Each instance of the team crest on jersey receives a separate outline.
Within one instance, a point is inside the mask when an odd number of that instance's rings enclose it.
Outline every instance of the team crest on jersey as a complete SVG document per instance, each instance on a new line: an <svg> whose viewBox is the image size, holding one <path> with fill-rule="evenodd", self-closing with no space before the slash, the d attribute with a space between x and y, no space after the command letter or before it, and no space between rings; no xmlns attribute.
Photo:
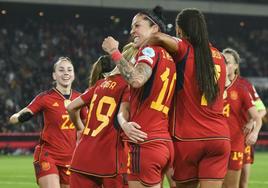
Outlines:
<svg viewBox="0 0 268 188"><path fill-rule="evenodd" d="M41 166L42 170L47 171L50 169L50 163L45 161L44 160L41 164Z"/></svg>
<svg viewBox="0 0 268 188"><path fill-rule="evenodd" d="M145 56L152 57L156 56L155 55L155 52L151 47L147 47L143 49L142 52Z"/></svg>
<svg viewBox="0 0 268 188"><path fill-rule="evenodd" d="M235 91L231 91L230 96L231 99L233 100L237 100L238 98L238 93Z"/></svg>
<svg viewBox="0 0 268 188"><path fill-rule="evenodd" d="M67 107L71 102L71 100L67 99L65 100L64 101L64 105L66 109Z"/></svg>

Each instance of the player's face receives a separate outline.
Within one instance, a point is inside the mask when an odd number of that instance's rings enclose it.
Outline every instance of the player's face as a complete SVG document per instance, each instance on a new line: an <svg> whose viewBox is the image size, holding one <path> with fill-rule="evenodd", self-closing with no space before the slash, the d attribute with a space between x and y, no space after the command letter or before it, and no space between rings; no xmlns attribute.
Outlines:
<svg viewBox="0 0 268 188"><path fill-rule="evenodd" d="M73 66L70 62L66 60L61 60L63 61L58 62L56 67L55 68L55 72L53 72L53 78L56 82L56 84L61 86L63 87L67 87L71 86L71 85L74 80L74 70Z"/></svg>
<svg viewBox="0 0 268 188"><path fill-rule="evenodd" d="M235 74L235 70L238 68L238 64L236 63L234 58L233 55L232 55L228 53L225 53L223 54L226 60L226 64L228 77L233 75Z"/></svg>
<svg viewBox="0 0 268 188"><path fill-rule="evenodd" d="M150 24L148 20L144 19L144 15L140 15L138 14L133 18L131 28L131 35L133 39L134 45L136 48L140 47L150 35L157 32L158 30L158 26L156 25L150 26Z"/></svg>

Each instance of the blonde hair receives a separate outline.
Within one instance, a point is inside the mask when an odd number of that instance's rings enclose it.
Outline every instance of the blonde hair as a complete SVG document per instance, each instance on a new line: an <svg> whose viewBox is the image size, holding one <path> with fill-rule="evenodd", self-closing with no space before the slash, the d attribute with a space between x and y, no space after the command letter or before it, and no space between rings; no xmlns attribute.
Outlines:
<svg viewBox="0 0 268 188"><path fill-rule="evenodd" d="M57 65L61 62L64 61L66 61L71 62L69 63L73 65L71 59L68 57L61 56L61 58L60 56L54 64L53 67L53 72L57 71L56 70Z"/></svg>
<svg viewBox="0 0 268 188"><path fill-rule="evenodd" d="M92 65L92 68L90 72L89 79L89 87L93 86L98 80L108 77L115 74L118 74L119 72L118 68L116 66L112 71L108 71L109 67L108 65L113 63L108 55L103 55L105 56L100 56L98 60ZM133 46L133 43L129 43L123 47L123 53L122 51L123 56L127 61L131 61L132 58L135 57L138 52L138 49Z"/></svg>
<svg viewBox="0 0 268 188"><path fill-rule="evenodd" d="M123 51L122 53L124 57L127 61L129 61L134 57L136 56L138 52L138 48L135 48L132 42L130 43L129 43L123 47Z"/></svg>

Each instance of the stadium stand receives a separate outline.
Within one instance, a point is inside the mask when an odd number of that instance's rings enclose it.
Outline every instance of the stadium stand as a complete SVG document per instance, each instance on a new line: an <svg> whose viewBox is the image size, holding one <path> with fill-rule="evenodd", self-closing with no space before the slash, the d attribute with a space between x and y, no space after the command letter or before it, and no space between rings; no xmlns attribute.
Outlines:
<svg viewBox="0 0 268 188"><path fill-rule="evenodd" d="M54 60L60 56L67 56L71 58L74 63L76 71L76 77L75 88L82 92L87 88L88 76L91 64L102 54L101 43L105 36L111 35L120 40L120 44L127 43L130 28L129 21L136 11L132 9L128 10L124 9L100 8L70 6L5 3L1 8L0 23L0 69L1 71L0 78L3 84L0 85L0 133L10 133L23 132L27 133L39 132L42 127L42 119L35 119L23 124L19 126L12 126L8 124L8 119L10 115L19 110L31 101L36 94L51 87L52 81L50 73ZM232 47L238 50L242 58L241 71L243 76L248 77L268 77L268 48L267 44L268 40L267 17L241 16L214 14L207 14L208 26L211 38L211 42L220 49L227 47ZM266 106L268 106L268 87L258 87L257 89ZM167 12L168 22L172 25L177 12ZM264 122L263 130L268 130L268 119L266 115ZM170 33L174 34L174 29L170 24ZM62 10L59 16L58 10ZM257 3L265 2L260 0Z"/></svg>

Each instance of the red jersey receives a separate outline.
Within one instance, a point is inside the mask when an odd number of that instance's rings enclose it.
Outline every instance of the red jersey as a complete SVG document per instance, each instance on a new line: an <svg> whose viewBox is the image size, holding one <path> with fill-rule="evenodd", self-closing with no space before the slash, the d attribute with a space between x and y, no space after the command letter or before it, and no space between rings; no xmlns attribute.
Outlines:
<svg viewBox="0 0 268 188"><path fill-rule="evenodd" d="M176 80L176 68L173 60L171 56L163 48L154 46L148 46L139 50L139 51L136 57L136 64L141 63L145 63L152 68L152 74L148 81L140 88L131 88L130 95L130 121L138 123L141 127L141 131L146 132L148 137L145 142L152 140L159 139L171 139L170 135L168 131L168 114L174 92Z"/></svg>
<svg viewBox="0 0 268 188"><path fill-rule="evenodd" d="M239 77L236 77L228 88L226 89L227 93L227 97L225 100L225 104L224 108L223 113L227 118L227 122L230 130L231 144L231 150L234 151L238 151L243 152L244 150L244 137L243 128L247 121L247 117L248 109L254 106L251 96L249 92L242 82L241 84Z"/></svg>
<svg viewBox="0 0 268 188"><path fill-rule="evenodd" d="M260 98L255 88L246 78L239 76L238 77L239 83L243 84L247 89L249 92L253 100L254 101L259 100L257 99L261 99Z"/></svg>
<svg viewBox="0 0 268 188"><path fill-rule="evenodd" d="M254 86L246 79L240 76L239 75L237 79L243 86L244 84L244 88L245 86L249 92L251 96L253 101L256 102L254 101L260 100L260 98ZM247 111L248 110L244 111L242 115L243 115L243 117L245 120L249 118L248 115ZM244 110L246 109L241 109Z"/></svg>
<svg viewBox="0 0 268 188"><path fill-rule="evenodd" d="M229 139L229 130L222 112L223 108L223 97L226 75L226 68L223 57L219 51L215 47L210 47L217 74L219 93L218 97L213 104L208 106L206 99L199 91L198 84L196 80L196 74L195 72L196 68L194 60L194 48L187 40L181 39L183 40L178 39L178 50L177 57L173 57L177 62L177 72L178 76L177 85L177 92L175 100L175 110L171 114L171 128L172 136L179 140L202 140L225 139Z"/></svg>
<svg viewBox="0 0 268 188"><path fill-rule="evenodd" d="M96 84L80 96L85 103L89 105L89 114L83 134L72 159L71 170L84 174L101 177L109 177L117 175L123 171L125 166L123 146L121 141L119 128L120 126L116 121L116 116L120 106L120 103L129 101L129 92L128 85L122 77L118 74L99 80Z"/></svg>
<svg viewBox="0 0 268 188"><path fill-rule="evenodd" d="M40 143L41 149L44 148L49 151L48 155L51 155L57 165L64 166L69 165L71 161L72 155L76 145L76 138L77 140L76 130L74 125L71 121L67 112L66 107L70 102L80 95L77 91L71 90L71 93L69 99L65 99L65 97L56 89L54 88L50 90L42 93L37 96L27 107L29 109L33 112L34 115L39 112L43 112L43 119L44 123L40 138ZM81 111L81 119L86 119L87 111L85 107Z"/></svg>

